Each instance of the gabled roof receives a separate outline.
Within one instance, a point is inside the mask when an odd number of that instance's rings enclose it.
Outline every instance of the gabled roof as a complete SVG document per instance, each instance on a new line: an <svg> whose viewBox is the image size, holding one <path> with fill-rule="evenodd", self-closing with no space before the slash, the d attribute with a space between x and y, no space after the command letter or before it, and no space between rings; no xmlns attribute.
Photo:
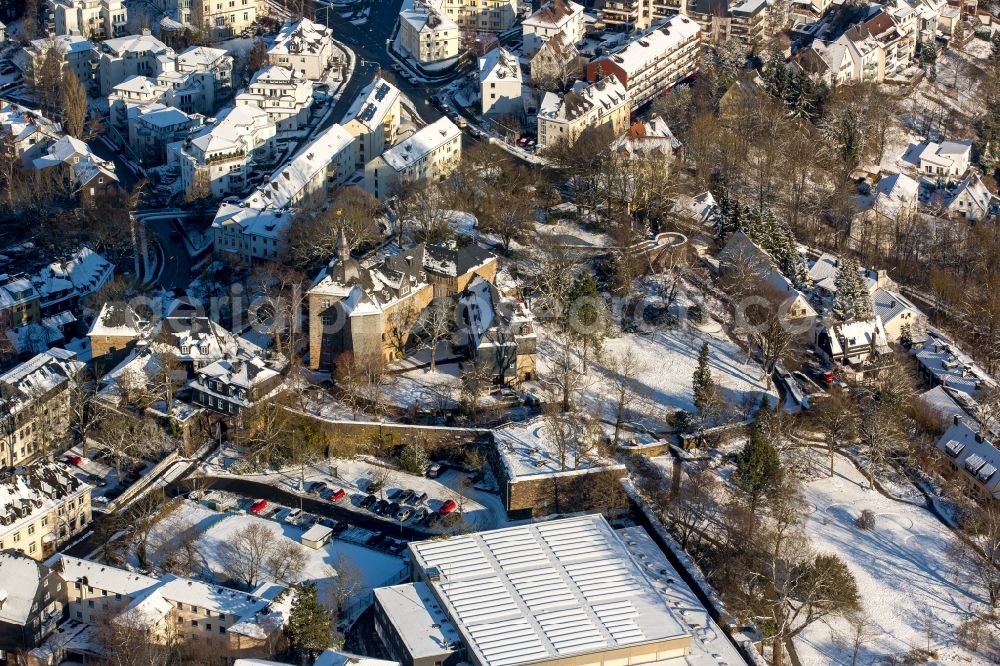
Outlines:
<svg viewBox="0 0 1000 666"><path fill-rule="evenodd" d="M39 594L41 582L49 573L49 568L20 551L11 549L0 551L0 623L24 626L31 620L34 607L35 597Z"/></svg>
<svg viewBox="0 0 1000 666"><path fill-rule="evenodd" d="M501 47L497 47L479 59L479 79L481 83L503 81L521 81L521 72L518 58L511 52Z"/></svg>
<svg viewBox="0 0 1000 666"><path fill-rule="evenodd" d="M323 24L314 22L305 17L296 22L286 22L276 36L274 45L268 50L268 54L275 55L319 54L324 46L332 43L332 30Z"/></svg>
<svg viewBox="0 0 1000 666"><path fill-rule="evenodd" d="M571 0L550 0L528 18L524 20L524 25L555 26L560 26L565 24L569 20L582 14L584 7Z"/></svg>
<svg viewBox="0 0 1000 666"><path fill-rule="evenodd" d="M383 152L382 157L389 166L397 171L402 171L438 148L461 135L459 128L447 117L443 117L438 120L422 128L405 140Z"/></svg>
<svg viewBox="0 0 1000 666"><path fill-rule="evenodd" d="M398 88L382 78L378 78L360 91L344 117L343 124L355 120L372 130L381 125L392 106L400 97L400 92Z"/></svg>
<svg viewBox="0 0 1000 666"><path fill-rule="evenodd" d="M980 435L978 424L968 424L968 419L958 418L937 442L938 449L945 453L964 474L977 485L981 487L991 496L996 499L1000 497L1000 451L992 441Z"/></svg>
<svg viewBox="0 0 1000 666"><path fill-rule="evenodd" d="M914 313L922 316L923 313L909 300L897 292L879 287L872 295L872 302L875 314L879 316L884 324L888 324L897 317L906 312Z"/></svg>

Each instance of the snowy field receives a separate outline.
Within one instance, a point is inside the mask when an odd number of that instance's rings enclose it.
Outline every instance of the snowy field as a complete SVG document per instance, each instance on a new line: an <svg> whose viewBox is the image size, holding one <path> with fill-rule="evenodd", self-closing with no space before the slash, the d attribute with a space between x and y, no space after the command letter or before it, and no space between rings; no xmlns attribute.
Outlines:
<svg viewBox="0 0 1000 666"><path fill-rule="evenodd" d="M725 404L738 411L745 405L757 405L764 393L778 400L775 388L768 391L761 367L727 336L718 323L710 320L707 324L698 326L683 321L673 328L658 326L649 332L628 333L604 340L602 358L588 362L588 370L577 399L578 408L612 421L615 416L614 384L618 375L614 370L615 360L630 350L638 366L633 378L636 400L631 406L632 421L653 429L662 429L676 410L694 411L692 381L702 343L708 343L711 373ZM557 352L556 346L546 334L539 339L538 372L540 377L545 377ZM693 303L683 293L678 296L678 306L685 307Z"/></svg>
<svg viewBox="0 0 1000 666"><path fill-rule="evenodd" d="M252 523L258 523L267 527L277 539L287 539L299 544L303 528L249 515L231 515L217 512L195 502L184 501L181 507L155 526L150 537L150 552L154 566L160 567L169 553L174 550L186 534L194 534L200 565L191 575L195 577L214 582L225 582L226 578L223 556L226 543L235 532ZM394 579L405 566L401 558L343 541L334 540L325 547L318 550L299 545L299 549L307 556L306 565L298 581L316 581L321 596L333 594L338 569L348 568L362 580L359 596ZM130 564L137 567L138 563L132 555Z"/></svg>
<svg viewBox="0 0 1000 666"><path fill-rule="evenodd" d="M835 466L835 476L804 484L803 491L812 512L805 525L807 535L816 551L837 553L848 564L862 593L864 608L874 626L875 637L864 649L858 664L885 663L888 658L902 656L913 647L927 648L927 624L932 625L931 648L939 651L941 664L981 663L981 659L958 646L955 641L955 627L975 608L986 604L986 598L971 594L968 572L961 571L948 553L950 533L929 511L911 504L891 500L876 492L861 489L866 478L849 462L840 457ZM829 623L817 622L796 639L795 646L803 666L850 664L849 623L839 619ZM876 529L869 531L858 530L854 522L865 508L877 514Z"/></svg>

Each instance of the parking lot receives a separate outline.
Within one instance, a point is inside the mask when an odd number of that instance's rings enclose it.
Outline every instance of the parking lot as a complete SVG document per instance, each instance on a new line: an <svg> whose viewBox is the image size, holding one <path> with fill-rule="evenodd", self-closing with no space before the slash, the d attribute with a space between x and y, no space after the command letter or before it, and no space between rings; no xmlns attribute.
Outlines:
<svg viewBox="0 0 1000 666"><path fill-rule="evenodd" d="M114 458L105 450L92 444L88 448L88 455L84 456L80 445L73 446L59 459L78 470L77 478L94 486L91 497L93 507L98 510L116 499L153 467L154 463L129 457L124 457L121 464L121 475L120 479Z"/></svg>

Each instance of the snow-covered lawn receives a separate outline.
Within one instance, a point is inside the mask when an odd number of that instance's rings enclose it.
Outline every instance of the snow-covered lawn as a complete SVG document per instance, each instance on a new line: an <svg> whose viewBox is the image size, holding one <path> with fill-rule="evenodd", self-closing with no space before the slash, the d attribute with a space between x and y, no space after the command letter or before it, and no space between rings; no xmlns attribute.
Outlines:
<svg viewBox="0 0 1000 666"><path fill-rule="evenodd" d="M738 413L744 405L757 405L764 393L777 399L775 388L768 390L761 367L725 334L720 325L713 321L699 327L685 321L672 328L660 326L648 332L625 333L604 341L602 358L589 361L587 374L577 398L578 408L611 421L615 416L616 406L613 391L618 374L614 370L615 360L630 351L636 361L638 370L634 374L634 390L638 397L631 407L632 421L654 429L662 429L676 410L694 411L692 381L702 343L708 343L711 372L725 404ZM551 367L558 348L544 329L539 341L538 374L544 378ZM682 293L678 298L678 305L685 307L692 302Z"/></svg>
<svg viewBox="0 0 1000 666"><path fill-rule="evenodd" d="M225 545L234 533L252 523L262 524L278 539L288 539L298 544L305 529L255 516L219 513L193 501L184 501L181 506L154 527L150 537L150 552L153 566L162 566L164 559L180 542L186 534L193 533L197 535L195 543L201 563L199 568L192 572L195 577L214 582L224 582L227 577L223 556ZM374 588L395 580L405 565L401 558L343 541L333 540L324 548L314 549L299 545L300 550L306 555L306 564L298 580L316 582L321 594L332 594L336 580L337 570L349 567L361 578L362 584L358 597ZM130 557L133 567L138 564L133 553Z"/></svg>
<svg viewBox="0 0 1000 666"><path fill-rule="evenodd" d="M939 651L941 664L976 663L982 661L955 644L955 628L975 607L981 607L987 601L967 582L971 579L948 554L950 532L928 511L915 505L891 500L876 492L862 489L865 478L851 463L841 458L835 463L835 475L804 484L803 490L812 512L805 525L807 535L816 551L837 553L847 563L855 577L867 612L879 635L865 647L858 664L883 663L889 656L901 656L914 647L927 648L927 624L932 626L931 648ZM828 623L816 623L795 640L795 647L804 666L850 663L850 649L843 638L849 635L849 625L844 619ZM863 531L856 527L855 520L865 508L877 515L875 530Z"/></svg>

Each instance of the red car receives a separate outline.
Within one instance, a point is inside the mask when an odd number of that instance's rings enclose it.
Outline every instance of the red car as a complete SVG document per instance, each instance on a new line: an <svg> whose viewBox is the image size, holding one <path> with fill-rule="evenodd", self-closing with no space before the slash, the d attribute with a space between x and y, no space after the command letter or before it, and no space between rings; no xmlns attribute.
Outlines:
<svg viewBox="0 0 1000 666"><path fill-rule="evenodd" d="M456 503L452 500L449 499L443 503L438 512L439 514L444 515L454 512L457 507Z"/></svg>
<svg viewBox="0 0 1000 666"><path fill-rule="evenodd" d="M77 455L67 455L65 459L67 463L71 464L75 466L79 466L82 462L82 457Z"/></svg>
<svg viewBox="0 0 1000 666"><path fill-rule="evenodd" d="M262 499L255 502L250 508L250 514L259 514L268 506L268 502Z"/></svg>
<svg viewBox="0 0 1000 666"><path fill-rule="evenodd" d="M346 493L344 489L340 488L329 495L329 501L334 502L340 501L346 497Z"/></svg>

